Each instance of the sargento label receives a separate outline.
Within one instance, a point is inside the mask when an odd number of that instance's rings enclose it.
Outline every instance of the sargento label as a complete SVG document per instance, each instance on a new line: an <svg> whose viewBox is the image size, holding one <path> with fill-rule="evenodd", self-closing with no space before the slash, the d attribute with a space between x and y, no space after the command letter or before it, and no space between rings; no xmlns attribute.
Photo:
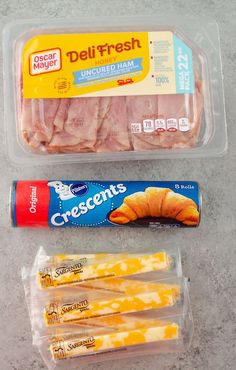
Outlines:
<svg viewBox="0 0 236 370"><path fill-rule="evenodd" d="M125 32L66 34L39 34L28 40L24 46L22 54L23 98L61 98L81 96L115 96L138 95L167 94L192 94L194 90L194 81L192 55L192 49L171 31L158 31L154 32Z"/></svg>
<svg viewBox="0 0 236 370"><path fill-rule="evenodd" d="M71 322L74 322L74 313L82 313L89 310L89 303L87 299L84 299L77 302L61 304L60 302L52 302L48 305L45 307L44 314L45 318L45 322L47 326L54 325Z"/></svg>
<svg viewBox="0 0 236 370"><path fill-rule="evenodd" d="M84 300L77 303L70 303L62 305L61 310L61 315L63 315L67 313L69 313L73 311L77 310L81 312L85 311L89 309L89 303L87 299Z"/></svg>
<svg viewBox="0 0 236 370"><path fill-rule="evenodd" d="M57 277L68 273L69 272L73 272L74 274L78 274L82 272L83 271L82 267L87 263L87 259L85 257L84 261L79 262L72 265L66 266L60 266L55 269L55 277Z"/></svg>
<svg viewBox="0 0 236 370"><path fill-rule="evenodd" d="M132 226L171 227L197 226L200 221L200 205L198 184L194 182L180 182L134 181L127 182L109 181L72 181L54 180L52 181L21 181L15 182L12 189L11 206L12 222L14 226L27 227L71 227ZM75 264L59 266L54 273L57 277L71 272L80 274L87 260L81 259ZM157 122L147 119L141 129L150 132L156 124L162 130L176 130L176 125L173 119L167 125L162 119ZM182 118L182 130L187 130L188 122ZM52 279L48 270L45 274L45 279ZM136 123L134 129L139 129Z"/></svg>
<svg viewBox="0 0 236 370"><path fill-rule="evenodd" d="M87 350L88 349L92 347L95 347L95 341L94 337L91 337L71 343L68 343L67 350L68 351L74 350L76 348L85 346Z"/></svg>

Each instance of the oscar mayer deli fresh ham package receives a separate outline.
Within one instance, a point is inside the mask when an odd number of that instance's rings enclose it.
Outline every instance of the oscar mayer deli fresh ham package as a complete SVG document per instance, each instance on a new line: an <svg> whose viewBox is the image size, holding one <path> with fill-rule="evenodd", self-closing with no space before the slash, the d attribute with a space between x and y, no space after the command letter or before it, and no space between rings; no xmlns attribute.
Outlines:
<svg viewBox="0 0 236 370"><path fill-rule="evenodd" d="M78 180L72 181L67 180L37 181L14 181L11 191L11 218L13 226L22 227L86 227L123 226L174 227L195 227L199 225L201 212L201 198L198 183L194 182L130 181L82 181Z"/></svg>
<svg viewBox="0 0 236 370"><path fill-rule="evenodd" d="M14 161L25 163L50 163L98 161L133 159L192 157L221 154L225 151L227 143L226 135L219 46L217 26L212 22L207 21L203 24L191 19L170 19L154 17L110 19L109 18L89 20L39 22L19 21L6 27L4 34L5 76L5 113L9 152Z"/></svg>

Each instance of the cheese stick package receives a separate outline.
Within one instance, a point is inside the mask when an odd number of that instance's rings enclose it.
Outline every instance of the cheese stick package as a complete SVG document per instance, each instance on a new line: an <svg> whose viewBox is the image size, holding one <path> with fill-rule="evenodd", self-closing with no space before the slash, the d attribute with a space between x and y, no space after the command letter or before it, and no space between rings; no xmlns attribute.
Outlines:
<svg viewBox="0 0 236 370"><path fill-rule="evenodd" d="M90 302L89 299L85 299L81 300L75 296L62 300L61 302L56 300L49 301L47 305L44 309L44 318L46 326L64 324L83 321L92 318L96 318L123 313L135 312L172 306L174 306L179 299L180 301L180 287L177 285L172 285L158 284L155 290L145 292L141 292L131 295L125 295L118 297L109 298L104 300L100 298Z"/></svg>
<svg viewBox="0 0 236 370"><path fill-rule="evenodd" d="M29 298L29 307L31 314L31 322L34 341L41 336L45 336L63 332L67 333L68 329L73 332L76 330L95 329L109 328L113 330L119 325L123 324L127 325L132 324L137 314L147 312L159 312L175 314L179 313L186 304L188 292L185 279L181 278L172 278L145 284L150 285L151 291L147 287L145 292L139 290L140 286L138 283L137 291L133 292L118 294L117 293L97 292L97 294L92 290L86 292L80 291L72 291L67 289L61 290L59 295L57 291L51 291L37 297L34 295ZM129 314L134 314L125 321L121 321ZM134 324L138 324L137 319Z"/></svg>
<svg viewBox="0 0 236 370"><path fill-rule="evenodd" d="M67 254L47 255L43 247L40 247L36 256L34 263L33 270L42 269L42 268L47 269L70 267L75 266L74 269L79 266L82 267L93 265L99 265L103 263L118 261L125 259L123 258L128 258L129 254L127 253L123 253L109 254L105 253L85 254ZM132 256L136 256L133 253Z"/></svg>
<svg viewBox="0 0 236 370"><path fill-rule="evenodd" d="M74 369L86 364L106 360L123 358L145 354L173 352L186 350L191 342L193 327L188 290L189 282L182 275L181 263L179 251L172 248L146 253L133 254L128 252L114 254L110 253L92 254L57 254L53 256L47 255L44 249L40 247L32 267L22 269L22 275L32 328L33 344L38 348L41 355L49 369Z"/></svg>
<svg viewBox="0 0 236 370"><path fill-rule="evenodd" d="M144 282L136 280L134 281L130 280L132 287L121 293L108 291L99 291L92 289L85 291L82 289L67 289L55 290L32 297L35 313L42 312L40 317L43 321L43 325L50 326L58 326L68 324L84 324L85 320L87 325L88 320L95 318L101 318L122 313L139 312L160 308L171 307L181 303L184 295L185 285L181 278L174 277L162 280ZM128 278L125 284L129 284Z"/></svg>
<svg viewBox="0 0 236 370"><path fill-rule="evenodd" d="M188 282L182 275L181 263L179 251L173 248L147 253L141 253L133 254L128 252L115 254L110 253L92 254L57 254L53 256L47 255L44 249L40 247L33 264L32 268L23 268L22 275L29 312L33 337L33 343L38 349L48 369L74 369L86 364L104 360L124 358L146 354L182 351L188 348L191 341L193 326L189 301Z"/></svg>
<svg viewBox="0 0 236 370"><path fill-rule="evenodd" d="M184 314L159 317L155 314L147 317L137 316L136 318L126 317L123 321L129 320L128 324L118 324L117 327L113 327L113 332L109 328L103 331L94 328L86 333L73 331L67 334L63 333L52 336L41 338L37 343L40 353L49 369L74 369L86 364L108 360L120 359L130 357L136 357L142 355L148 355L160 353L180 352L185 350L189 347L192 337L192 321L190 312L185 312Z"/></svg>
<svg viewBox="0 0 236 370"><path fill-rule="evenodd" d="M40 247L33 264L32 268L22 268L22 274L28 306L30 305L28 299L32 294L34 300L44 296L44 291L51 292L55 296L61 298L65 289L73 295L80 294L86 295L89 291L90 298L95 298L100 295L106 298L111 294L119 296L123 294L132 294L154 290L156 286L152 282L182 275L181 261L179 250L174 248L169 248L155 252L135 254L131 253L115 254L77 254L69 255L64 254L52 256L47 255L43 247ZM125 264L129 264L128 270L125 270ZM111 272L107 275L108 269ZM155 262L153 265L153 257ZM142 266L146 263L146 267Z"/></svg>
<svg viewBox="0 0 236 370"><path fill-rule="evenodd" d="M132 253L114 254L102 254L64 255L58 259L58 255L54 256L48 256L43 247L40 247L33 264L32 268L23 269L22 277L27 291L31 289L30 284L34 286L37 281L37 295L41 294L45 291L69 289L75 293L91 291L102 294L114 293L119 294L134 294L140 291L151 291L153 286L152 281L165 279L169 277L182 276L182 271L180 253L178 249L174 248L168 248L154 252L136 254Z"/></svg>
<svg viewBox="0 0 236 370"><path fill-rule="evenodd" d="M49 342L53 342L55 338L65 337L84 336L88 337L95 333L103 334L106 333L114 333L120 330L130 330L148 327L154 322L162 320L171 317L182 317L186 314L186 310L189 310L189 304L188 287L185 285L183 280L181 287L181 297L175 305L153 309L145 309L141 311L138 310L134 312L113 314L106 315L78 321L69 322L62 324L52 325L48 325L42 317L43 311L43 307L38 307L38 311L34 310L33 303L31 306L31 320L35 320L31 323L32 327L33 344L38 345L43 337ZM39 315L38 321L36 324L35 315ZM37 325L40 323L41 326Z"/></svg>
<svg viewBox="0 0 236 370"><path fill-rule="evenodd" d="M39 181L14 181L11 191L10 208L12 225L16 227L51 227L56 228L79 227L125 227L129 226L138 227L167 228L196 227L200 224L201 210L201 196L198 183L191 181L117 181L53 180L49 181L45 180Z"/></svg>
<svg viewBox="0 0 236 370"><path fill-rule="evenodd" d="M114 349L147 343L157 342L160 340L167 340L178 339L179 335L179 329L178 324L157 322L156 324L147 328L143 328L123 331L110 334L99 335L88 338L77 338L56 342L50 345L50 349L53 360L57 360L82 356L90 353Z"/></svg>
<svg viewBox="0 0 236 370"><path fill-rule="evenodd" d="M171 260L169 260L168 255L164 252L160 252L150 255L145 255L137 257L130 256L121 260L112 262L108 262L86 266L81 266L81 263L76 263L66 266L57 266L54 268L47 268L43 269L38 272L38 283L40 288L44 289L52 287L71 285L93 280L106 278L109 277L118 277L143 273L154 271L168 271L171 267Z"/></svg>
<svg viewBox="0 0 236 370"><path fill-rule="evenodd" d="M126 284L126 279L115 279L113 278L130 277L136 278L139 280L144 280L153 276L158 276L162 278L172 275L181 273L179 254L174 252L170 253L163 250L154 253L137 255L132 253L122 258L113 255L113 260L86 265L81 265L81 261L64 264L58 264L48 267L41 264L34 269L33 274L37 280L39 288L43 290L67 287L78 287L86 289L93 289L122 292L128 289L132 289L132 286Z"/></svg>
<svg viewBox="0 0 236 370"><path fill-rule="evenodd" d="M126 314L110 315L102 317L97 317L77 324L58 327L49 327L38 337L34 338L34 343L38 348L49 369L67 369L67 365L71 369L79 365L116 358L123 358L123 356L135 356L143 354L172 352L185 350L190 344L192 336L193 325L187 292L185 290L185 299L176 307L151 310Z"/></svg>
<svg viewBox="0 0 236 370"><path fill-rule="evenodd" d="M156 14L151 17L98 17L93 19L57 20L25 20L15 21L6 27L3 34L4 73L5 81L5 113L9 154L13 161L22 164L29 163L41 164L79 162L88 162L166 158L184 158L212 156L223 154L227 147L227 141L218 26L211 20L201 20L181 17Z"/></svg>

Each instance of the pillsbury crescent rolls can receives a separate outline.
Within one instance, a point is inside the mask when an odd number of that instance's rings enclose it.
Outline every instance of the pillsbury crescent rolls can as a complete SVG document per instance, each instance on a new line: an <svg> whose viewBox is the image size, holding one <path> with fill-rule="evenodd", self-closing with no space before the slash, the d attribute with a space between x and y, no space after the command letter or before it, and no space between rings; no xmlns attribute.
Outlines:
<svg viewBox="0 0 236 370"><path fill-rule="evenodd" d="M201 198L198 183L190 181L177 182L173 181L118 181L50 180L37 181L15 181L12 186L11 193L11 215L12 225L18 227L72 227L133 226L160 227L194 227L199 226L201 210Z"/></svg>

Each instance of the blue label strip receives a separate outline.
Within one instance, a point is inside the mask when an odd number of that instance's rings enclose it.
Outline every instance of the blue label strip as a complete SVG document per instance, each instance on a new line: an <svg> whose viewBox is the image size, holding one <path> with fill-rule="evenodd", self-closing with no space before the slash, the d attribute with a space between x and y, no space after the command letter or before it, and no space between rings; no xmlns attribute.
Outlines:
<svg viewBox="0 0 236 370"><path fill-rule="evenodd" d="M181 40L174 34L174 52L175 58L176 80L176 94L194 94L194 76L193 71L192 54L192 50Z"/></svg>
<svg viewBox="0 0 236 370"><path fill-rule="evenodd" d="M81 70L74 72L74 84L79 84L88 82L96 80L103 79L120 75L142 71L142 58L134 58L136 59L128 60L124 61L97 67Z"/></svg>
<svg viewBox="0 0 236 370"><path fill-rule="evenodd" d="M55 192L53 182L49 182L50 188L49 224L49 226L55 227L67 227L76 226L82 227L121 226L110 223L109 214L123 203L125 197L138 192L144 192L147 187L157 187L168 188L177 193L181 194L194 200L200 211L198 183L194 182L160 182L152 181L148 182L144 181L137 182L95 181L60 181L61 185ZM171 225L172 227L179 226L178 222ZM66 215L73 214L73 215L63 218L62 214Z"/></svg>

